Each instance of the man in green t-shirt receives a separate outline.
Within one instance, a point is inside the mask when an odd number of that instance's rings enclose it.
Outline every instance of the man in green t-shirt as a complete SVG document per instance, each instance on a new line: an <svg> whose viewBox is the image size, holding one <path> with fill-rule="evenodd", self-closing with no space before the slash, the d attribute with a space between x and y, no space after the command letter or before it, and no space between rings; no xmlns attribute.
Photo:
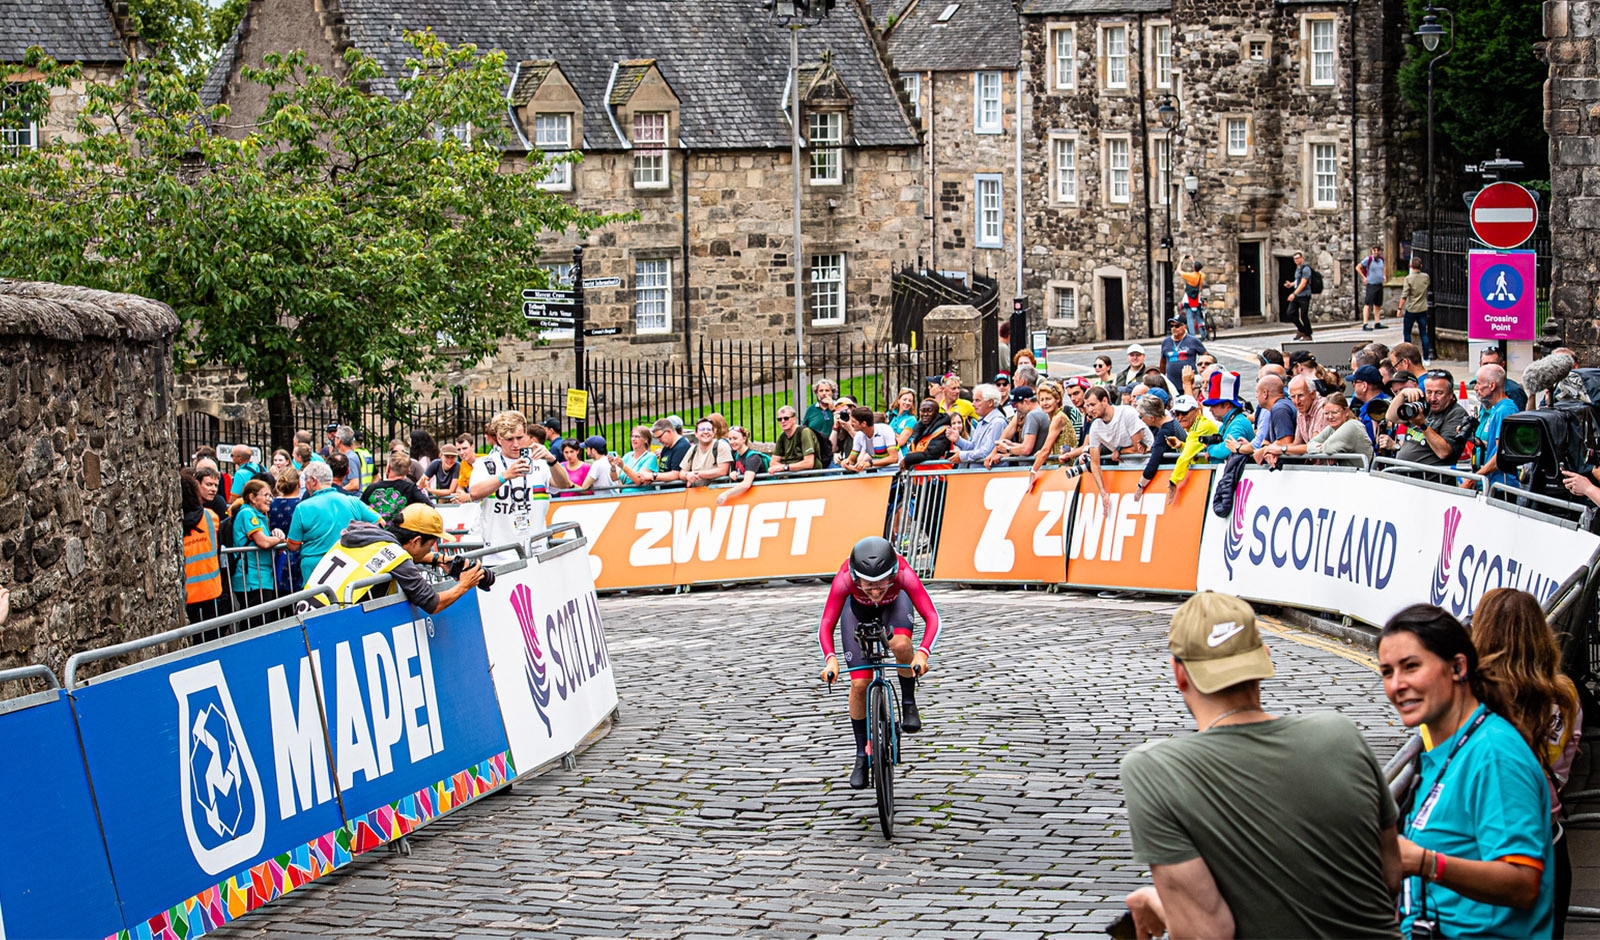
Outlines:
<svg viewBox="0 0 1600 940"><path fill-rule="evenodd" d="M1121 767L1135 860L1150 866L1154 885L1130 893L1126 902L1142 932L1180 937L1398 937L1393 899L1401 882L1396 809L1381 768L1351 721L1332 711L1277 717L1261 708L1260 681L1275 674L1249 604L1229 595L1204 591L1189 598L1173 616L1169 637L1173 676L1200 733L1139 746L1124 757Z"/></svg>
<svg viewBox="0 0 1600 940"><path fill-rule="evenodd" d="M792 406L784 405L777 412L780 428L780 432L775 443L773 461L768 470L773 473L819 469L817 457L817 439L810 428L798 421L796 411Z"/></svg>

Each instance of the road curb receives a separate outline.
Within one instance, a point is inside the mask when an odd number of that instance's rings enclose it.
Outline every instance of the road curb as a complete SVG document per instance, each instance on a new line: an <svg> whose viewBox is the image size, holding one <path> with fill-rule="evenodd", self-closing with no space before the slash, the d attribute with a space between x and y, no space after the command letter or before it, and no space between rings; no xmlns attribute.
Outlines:
<svg viewBox="0 0 1600 940"><path fill-rule="evenodd" d="M1375 628L1353 622L1346 618L1336 620L1320 614L1289 607L1275 607L1268 605L1257 605L1260 611L1269 612L1283 622L1299 629L1317 633L1345 642L1369 652L1376 652L1379 631Z"/></svg>

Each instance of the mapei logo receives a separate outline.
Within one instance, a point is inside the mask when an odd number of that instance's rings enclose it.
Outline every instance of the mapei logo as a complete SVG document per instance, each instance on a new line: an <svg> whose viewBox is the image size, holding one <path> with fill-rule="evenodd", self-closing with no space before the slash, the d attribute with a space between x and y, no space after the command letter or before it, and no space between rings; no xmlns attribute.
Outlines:
<svg viewBox="0 0 1600 940"><path fill-rule="evenodd" d="M544 725L548 735L554 734L547 712L551 695L550 679L538 630L538 616L533 607L533 597L531 589L526 584L518 584L511 592L510 601L523 638L525 658L525 674L536 711Z"/></svg>
<svg viewBox="0 0 1600 940"><path fill-rule="evenodd" d="M1245 543L1245 525L1250 494L1254 483L1248 479L1243 479L1238 484L1236 489L1231 520L1225 536L1224 557L1230 580L1235 576L1234 564L1243 552Z"/></svg>
<svg viewBox="0 0 1600 940"><path fill-rule="evenodd" d="M1455 557L1454 546L1456 535L1462 520L1462 514L1459 508L1452 506L1446 510L1443 520L1442 543L1430 589L1430 602L1437 606L1441 605L1449 593L1452 565Z"/></svg>
<svg viewBox="0 0 1600 940"><path fill-rule="evenodd" d="M179 772L185 831L196 862L208 874L215 875L241 867L261 851L267 830L261 781L220 664L213 660L172 674L168 679L178 702Z"/></svg>

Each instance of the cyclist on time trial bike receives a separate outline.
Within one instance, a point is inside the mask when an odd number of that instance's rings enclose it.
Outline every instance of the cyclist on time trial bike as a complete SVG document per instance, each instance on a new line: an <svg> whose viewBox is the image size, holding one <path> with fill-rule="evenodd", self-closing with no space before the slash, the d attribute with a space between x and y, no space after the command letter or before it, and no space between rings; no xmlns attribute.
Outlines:
<svg viewBox="0 0 1600 940"><path fill-rule="evenodd" d="M906 560L897 554L888 539L872 536L859 541L833 580L820 623L819 642L825 661L821 679L831 684L839 678L840 668L833 637L835 625L840 625L846 667L862 665L862 653L856 638L856 626L863 621L879 620L894 631L888 645L896 661L910 668L898 670L903 703L900 726L903 733L915 733L922 728L914 696L915 679L928 671L927 663L939 633L939 616L925 588ZM849 782L854 789L867 787L867 738L866 701L871 672L850 673L849 713L857 750ZM912 653L913 607L924 619L923 642Z"/></svg>

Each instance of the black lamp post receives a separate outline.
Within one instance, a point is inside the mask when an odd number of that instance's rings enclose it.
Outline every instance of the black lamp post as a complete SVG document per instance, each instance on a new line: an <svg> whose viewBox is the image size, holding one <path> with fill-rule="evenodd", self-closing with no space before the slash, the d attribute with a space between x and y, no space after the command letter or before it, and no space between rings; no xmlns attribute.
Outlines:
<svg viewBox="0 0 1600 940"><path fill-rule="evenodd" d="M1166 139L1167 177L1164 196L1166 207L1165 246L1166 250L1164 311L1166 320L1170 320L1173 316L1175 247L1172 216L1172 208L1176 193L1174 171L1173 132L1178 124L1179 114L1171 95L1164 95L1158 105L1156 113L1161 124L1168 132Z"/></svg>
<svg viewBox="0 0 1600 940"><path fill-rule="evenodd" d="M1435 162L1434 141L1434 69L1437 63L1445 58L1454 50L1454 28L1453 13L1447 8L1431 5L1426 8L1422 24L1414 33L1428 53L1437 52L1442 40L1448 38L1449 44L1444 51L1432 56L1428 64L1427 95L1427 130L1426 215L1430 268L1435 260L1436 235L1434 213L1434 166ZM1439 24L1435 11L1444 13L1449 19L1449 27Z"/></svg>

